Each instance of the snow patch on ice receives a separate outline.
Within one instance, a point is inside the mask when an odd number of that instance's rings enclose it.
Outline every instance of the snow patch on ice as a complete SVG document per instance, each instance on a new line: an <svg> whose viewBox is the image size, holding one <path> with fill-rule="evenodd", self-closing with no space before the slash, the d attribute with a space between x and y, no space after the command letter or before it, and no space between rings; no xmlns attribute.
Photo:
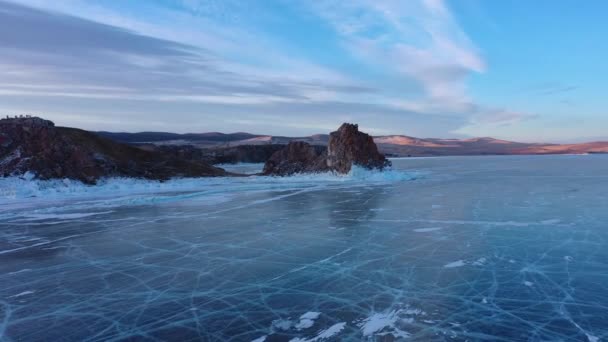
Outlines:
<svg viewBox="0 0 608 342"><path fill-rule="evenodd" d="M414 232L423 233L437 231L443 229L440 227L433 227L429 228L424 228L414 229Z"/></svg>
<svg viewBox="0 0 608 342"><path fill-rule="evenodd" d="M271 330L278 330L287 331L293 328L298 331L308 329L314 326L316 320L320 317L321 313L319 312L310 311L301 315L297 323L289 319L281 319L273 321L272 324ZM289 340L293 342L314 342L330 338L343 330L347 323L343 322L342 323L338 323L324 330L319 331L316 336L309 338L296 338ZM263 336L264 340L267 336Z"/></svg>
<svg viewBox="0 0 608 342"><path fill-rule="evenodd" d="M598 337L591 335L588 333L586 333L586 336L589 342L598 342L601 340Z"/></svg>
<svg viewBox="0 0 608 342"><path fill-rule="evenodd" d="M314 342L328 339L338 334L345 328L346 324L345 322L340 322L342 323L337 323L326 329L319 332L316 336L309 339L301 338L295 338L290 340L290 342Z"/></svg>
<svg viewBox="0 0 608 342"><path fill-rule="evenodd" d="M255 339L250 342L264 342L266 340L267 336L262 336L260 337Z"/></svg>
<svg viewBox="0 0 608 342"><path fill-rule="evenodd" d="M320 312L308 312L300 316L300 319L309 319L314 320L318 318L320 316Z"/></svg>
<svg viewBox="0 0 608 342"><path fill-rule="evenodd" d="M292 327L293 323L291 320L284 319L280 319L272 322L272 327L280 330L284 330L284 331L288 330Z"/></svg>
<svg viewBox="0 0 608 342"><path fill-rule="evenodd" d="M445 268L453 268L465 266L466 264L463 260L459 260L457 261L451 262L442 266Z"/></svg>
<svg viewBox="0 0 608 342"><path fill-rule="evenodd" d="M524 281L523 284L526 286L531 287L535 284L529 281Z"/></svg>
<svg viewBox="0 0 608 342"><path fill-rule="evenodd" d="M388 313L376 313L364 320L360 327L364 336L369 336L387 327L392 327L397 319L395 310Z"/></svg>
<svg viewBox="0 0 608 342"><path fill-rule="evenodd" d="M301 330L309 328L313 326L314 325L314 321L320 316L320 312L308 312L300 316L300 320L295 326L296 330Z"/></svg>
<svg viewBox="0 0 608 342"><path fill-rule="evenodd" d="M326 339L331 337L337 334L343 330L346 325L346 323L345 322L341 322L333 325L327 329L322 331L317 337L317 338L322 339Z"/></svg>
<svg viewBox="0 0 608 342"><path fill-rule="evenodd" d="M362 320L358 325L362 332L363 336L368 337L375 335L380 336L392 335L393 337L400 338L408 338L411 334L403 329L403 325L414 323L414 318L410 316L425 315L423 311L416 309L403 309L399 310L393 310L385 312L377 312Z"/></svg>
<svg viewBox="0 0 608 342"><path fill-rule="evenodd" d="M482 257L480 258L474 262L472 264L476 266L483 266L487 261L488 260L484 257Z"/></svg>
<svg viewBox="0 0 608 342"><path fill-rule="evenodd" d="M299 321L296 322L289 319L284 319L274 320L272 323L272 328L285 331L294 328L298 330L302 330L310 328L314 325L315 321L322 314L319 312L314 312L310 311L312 312L307 312L303 314L299 317Z"/></svg>
<svg viewBox="0 0 608 342"><path fill-rule="evenodd" d="M302 320L296 324L295 328L298 330L308 329L314 325L314 321L312 320L304 319L306 320Z"/></svg>

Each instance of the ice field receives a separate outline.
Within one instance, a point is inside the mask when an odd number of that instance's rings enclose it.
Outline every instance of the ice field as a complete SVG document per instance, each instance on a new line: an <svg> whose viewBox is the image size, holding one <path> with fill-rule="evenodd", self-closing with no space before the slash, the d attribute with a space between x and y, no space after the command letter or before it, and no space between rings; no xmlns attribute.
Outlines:
<svg viewBox="0 0 608 342"><path fill-rule="evenodd" d="M523 156L412 158L393 160L393 170L385 173L356 170L348 176L318 175L281 178L260 177L177 180L161 183L113 178L91 188L71 181L40 182L29 179L0 178L0 341L111 341L126 340L227 341L393 341L397 340L448 341L608 341L608 155L581 156ZM255 172L260 165L238 165L234 171Z"/></svg>

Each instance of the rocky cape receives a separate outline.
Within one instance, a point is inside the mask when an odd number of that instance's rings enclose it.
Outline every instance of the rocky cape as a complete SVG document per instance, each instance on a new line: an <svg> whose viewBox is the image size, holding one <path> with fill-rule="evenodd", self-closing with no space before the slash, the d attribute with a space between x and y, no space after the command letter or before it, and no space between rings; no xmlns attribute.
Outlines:
<svg viewBox="0 0 608 342"><path fill-rule="evenodd" d="M159 180L165 180L175 177L205 177L230 175L222 169L215 167L201 161L187 159L171 154L158 151L147 151L102 137L94 133L74 128L56 127L53 122L35 117L17 117L0 119L0 176L22 175L31 171L38 179L66 178L79 180L87 184L95 184L101 177L132 177Z"/></svg>
<svg viewBox="0 0 608 342"><path fill-rule="evenodd" d="M330 133L327 148L320 149L302 141L291 142L284 148L274 153L264 165L263 175L287 176L298 173L309 173L330 171L342 174L346 174L356 165L364 168L381 170L392 165L379 151L372 137L358 130L358 125L344 123L337 131Z"/></svg>

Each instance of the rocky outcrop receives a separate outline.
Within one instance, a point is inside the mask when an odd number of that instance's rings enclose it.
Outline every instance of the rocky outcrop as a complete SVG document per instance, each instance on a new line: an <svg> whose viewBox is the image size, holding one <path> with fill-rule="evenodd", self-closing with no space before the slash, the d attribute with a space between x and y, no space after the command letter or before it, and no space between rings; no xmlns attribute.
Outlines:
<svg viewBox="0 0 608 342"><path fill-rule="evenodd" d="M305 142L295 141L297 142L290 142L287 146L273 154L265 164L262 174L269 175L285 176L299 173L304 173L328 171L326 160L325 147L317 148Z"/></svg>
<svg viewBox="0 0 608 342"><path fill-rule="evenodd" d="M286 148L277 152L266 162L263 173L267 175L276 175L283 176L298 173L306 173L332 171L343 174L348 173L354 164L369 169L377 169L381 170L391 165L384 155L380 154L372 137L365 133L359 131L357 125L345 123L336 131L330 134L328 146L325 151L318 151L310 145L304 142L291 142Z"/></svg>
<svg viewBox="0 0 608 342"><path fill-rule="evenodd" d="M101 177L134 177L161 180L165 180L174 177L197 177L226 175L225 171L202 162L187 160L159 152L147 151L106 139L87 131L71 128L57 127L50 121L32 117L0 119L0 176L20 175L31 171L38 179L66 178L75 179L92 185Z"/></svg>
<svg viewBox="0 0 608 342"><path fill-rule="evenodd" d="M345 123L336 131L331 133L329 139L327 155L327 166L331 169L339 173L348 173L354 164L369 169L384 169L392 164L387 160L383 154L379 153L378 149L371 136L358 130L358 125L354 124Z"/></svg>

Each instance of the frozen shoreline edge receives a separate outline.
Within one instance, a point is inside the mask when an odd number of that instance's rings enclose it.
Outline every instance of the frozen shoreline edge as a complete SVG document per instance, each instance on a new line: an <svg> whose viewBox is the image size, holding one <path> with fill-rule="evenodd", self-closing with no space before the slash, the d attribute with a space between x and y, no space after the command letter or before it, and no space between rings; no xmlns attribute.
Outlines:
<svg viewBox="0 0 608 342"><path fill-rule="evenodd" d="M220 191L224 189L228 191L241 189L246 190L280 190L286 188L298 188L322 185L343 184L382 184L413 180L420 176L414 172L409 172L393 170L379 171L373 171L355 167L349 174L341 175L330 173L301 174L285 177L251 175L247 177L213 177L191 178L175 178L164 182L135 178L103 178L95 185L87 185L79 181L67 179L45 180L38 180L31 174L20 177L16 176L0 178L0 203L6 203L30 198L61 199L110 195L115 196L157 194L176 192L206 191L213 189Z"/></svg>

